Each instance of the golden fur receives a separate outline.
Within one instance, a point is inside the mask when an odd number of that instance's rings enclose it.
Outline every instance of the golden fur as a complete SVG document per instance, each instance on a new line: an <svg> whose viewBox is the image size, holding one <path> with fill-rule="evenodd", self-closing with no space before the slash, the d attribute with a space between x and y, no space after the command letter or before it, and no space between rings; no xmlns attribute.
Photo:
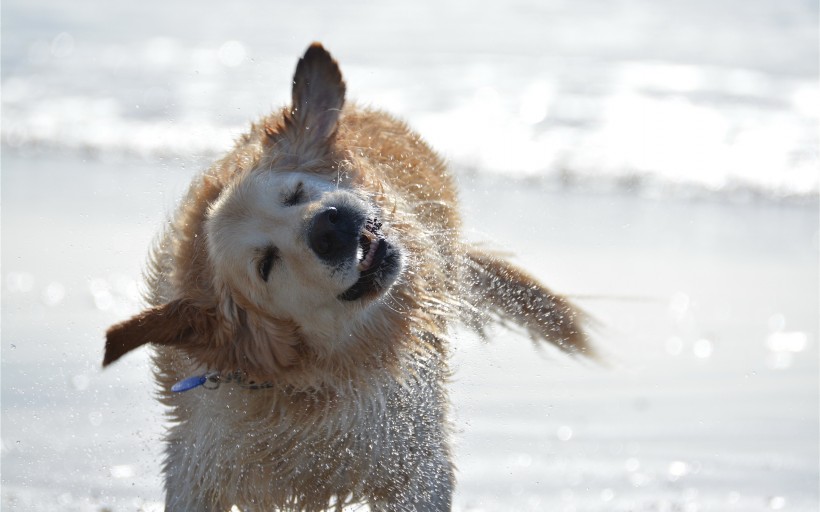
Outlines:
<svg viewBox="0 0 820 512"><path fill-rule="evenodd" d="M274 509L319 510L352 502L367 502L373 510L449 510L454 479L447 418L448 325L458 321L480 330L489 321L514 324L572 354L590 352L575 307L508 262L462 242L455 187L444 162L405 124L384 113L344 103L345 86L336 63L320 45L314 43L299 62L294 79L292 105L263 118L238 140L233 150L193 182L178 211L155 246L148 268L149 309L108 329L104 366L143 344L152 343L161 401L168 406L170 421L165 462L166 510L269 510ZM361 232L363 246L354 258L326 256L320 217L343 212L358 231L364 219L381 227ZM176 381L208 371L246 376L243 382L223 382L215 391L201 388L178 394L169 390ZM364 284L364 256L373 253L373 278ZM347 236L334 222L327 236ZM249 382L265 383L263 389L248 389Z"/></svg>

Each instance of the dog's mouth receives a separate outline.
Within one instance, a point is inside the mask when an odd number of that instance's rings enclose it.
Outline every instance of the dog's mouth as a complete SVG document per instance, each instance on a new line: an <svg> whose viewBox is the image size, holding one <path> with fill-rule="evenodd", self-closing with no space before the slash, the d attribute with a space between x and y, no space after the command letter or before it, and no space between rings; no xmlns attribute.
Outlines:
<svg viewBox="0 0 820 512"><path fill-rule="evenodd" d="M376 296L389 287L398 273L400 260L398 252L394 246L387 241L381 230L382 224L376 218L367 220L359 238L360 255L358 259L357 270L361 273L358 281L351 287L340 295L339 298L346 301L351 301L366 297Z"/></svg>
<svg viewBox="0 0 820 512"><path fill-rule="evenodd" d="M357 268L361 272L366 273L379 265L384 258L386 251L386 242L383 235L380 230L382 225L377 219L368 219L366 222L359 239L359 245L361 250L361 254Z"/></svg>

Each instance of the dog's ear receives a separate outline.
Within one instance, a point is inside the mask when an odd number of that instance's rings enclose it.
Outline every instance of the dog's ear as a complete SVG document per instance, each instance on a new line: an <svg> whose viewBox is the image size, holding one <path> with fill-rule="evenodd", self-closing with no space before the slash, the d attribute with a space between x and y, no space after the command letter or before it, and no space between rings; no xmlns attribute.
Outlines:
<svg viewBox="0 0 820 512"><path fill-rule="evenodd" d="M292 105L286 119L290 133L299 142L313 147L321 146L331 140L335 134L340 113L343 106L346 88L338 64L321 44L313 43L299 61L293 78Z"/></svg>
<svg viewBox="0 0 820 512"><path fill-rule="evenodd" d="M145 344L170 345L181 347L192 347L198 344L205 344L207 339L215 324L215 310L208 308L204 308L184 300L176 300L166 304L147 309L128 320L110 327L107 331L103 367L107 366L125 354Z"/></svg>

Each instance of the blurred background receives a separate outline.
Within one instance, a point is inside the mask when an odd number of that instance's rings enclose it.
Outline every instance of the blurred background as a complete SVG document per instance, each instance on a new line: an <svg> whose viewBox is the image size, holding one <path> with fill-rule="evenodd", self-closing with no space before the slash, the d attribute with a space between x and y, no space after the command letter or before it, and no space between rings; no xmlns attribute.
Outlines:
<svg viewBox="0 0 820 512"><path fill-rule="evenodd" d="M241 0L228 6L181 1L137 3L10 1L3 4L3 142L10 150L69 149L94 154L110 152L146 157L221 153L249 121L287 99L294 60L312 40L321 40L343 63L352 96L404 116L459 167L502 173L648 189L665 188L739 190L769 196L812 195L817 192L817 4L809 0L581 1L448 2L366 3L304 2L299 5Z"/></svg>
<svg viewBox="0 0 820 512"><path fill-rule="evenodd" d="M140 273L150 242L193 176L226 150L251 121L288 101L295 62L311 41L320 40L341 63L351 100L388 110L405 119L449 160L461 187L467 238L514 253L515 261L578 303L595 319L594 338L610 362L604 369L532 347L521 334L498 330L489 345L455 331L453 399L459 472L456 510L644 511L817 510L819 499L818 232L818 111L818 3L806 0L520 0L505 2L254 2L5 0L2 5L2 169L2 342L1 504L4 510L161 510L161 408L155 403L146 350L103 372L99 369L104 328L140 310Z"/></svg>

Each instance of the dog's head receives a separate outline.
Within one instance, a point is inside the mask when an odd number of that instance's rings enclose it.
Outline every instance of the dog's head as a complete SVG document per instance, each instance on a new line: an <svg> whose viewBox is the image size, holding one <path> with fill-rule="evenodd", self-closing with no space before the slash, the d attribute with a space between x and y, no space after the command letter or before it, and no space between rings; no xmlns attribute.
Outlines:
<svg viewBox="0 0 820 512"><path fill-rule="evenodd" d="M365 193L348 188L322 174L257 170L230 186L210 209L206 226L209 257L217 289L225 291L240 308L267 316L292 320L311 337L334 337L345 330L345 324L388 290L400 272L402 260L400 248L392 237L386 236L382 220L383 214Z"/></svg>
<svg viewBox="0 0 820 512"><path fill-rule="evenodd" d="M280 367L292 364L301 341L316 345L343 344L350 333L369 323L375 309L384 308L384 299L402 271L402 247L373 191L368 189L354 166L342 157L346 148L336 148L336 137L346 89L337 64L321 46L314 43L298 63L293 83L292 105L280 116L270 118L255 130L265 132L261 139L245 138L245 145L262 147L251 163L226 177L204 209L187 252L203 261L188 280L209 282L198 286L209 293L178 299L145 311L108 330L104 366L144 343L177 346L196 354L224 350L219 363L241 369ZM320 351L333 351L325 345Z"/></svg>

